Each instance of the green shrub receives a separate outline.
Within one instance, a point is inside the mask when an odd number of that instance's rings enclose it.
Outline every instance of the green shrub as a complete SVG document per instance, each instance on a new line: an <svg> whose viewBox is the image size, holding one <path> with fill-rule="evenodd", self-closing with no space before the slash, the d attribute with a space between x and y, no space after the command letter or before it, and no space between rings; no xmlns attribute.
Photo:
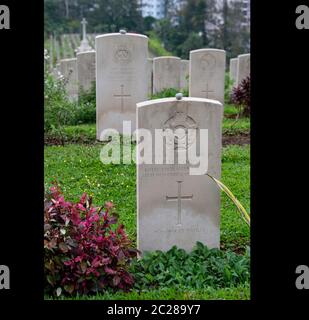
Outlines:
<svg viewBox="0 0 309 320"><path fill-rule="evenodd" d="M45 135L53 135L59 137L62 141L66 140L64 129L64 126L73 125L95 123L96 119L96 97L95 82L92 86L91 89L87 92L81 90L78 101L70 101L67 95L65 88L67 79L60 75L57 79L49 71L47 64L46 63L44 75L44 127Z"/></svg>
<svg viewBox="0 0 309 320"><path fill-rule="evenodd" d="M93 82L90 89L88 91L84 91L81 87L78 102L76 108L74 123L69 124L71 125L82 124L96 123L96 84L97 83Z"/></svg>
<svg viewBox="0 0 309 320"><path fill-rule="evenodd" d="M197 242L194 250L190 253L176 247L175 246L167 252L158 251L146 254L142 259L133 261L130 271L133 275L135 279L134 288L138 290L148 290L174 287L188 289L203 289L208 287L217 288L232 287L250 282L250 260L249 251L243 256L237 254L231 251L221 251L217 249L209 249L201 243Z"/></svg>
<svg viewBox="0 0 309 320"><path fill-rule="evenodd" d="M175 97L176 94L180 92L183 93L183 96L188 97L188 91L187 87L186 89L179 90L172 88L167 88L169 89L165 89L158 93L152 95L151 98L152 99L158 99L171 97Z"/></svg>
<svg viewBox="0 0 309 320"><path fill-rule="evenodd" d="M74 116L74 108L72 104L67 97L65 89L66 81L62 76L56 79L54 77L49 71L47 63L46 62L44 73L44 125L45 131L60 130L62 126L70 123L70 119ZM45 63L48 57L45 51Z"/></svg>

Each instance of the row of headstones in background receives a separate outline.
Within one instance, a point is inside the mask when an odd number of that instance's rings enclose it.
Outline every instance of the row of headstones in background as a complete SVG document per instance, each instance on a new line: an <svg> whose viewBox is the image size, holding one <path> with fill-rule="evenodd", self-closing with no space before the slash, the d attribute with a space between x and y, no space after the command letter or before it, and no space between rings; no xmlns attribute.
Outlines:
<svg viewBox="0 0 309 320"><path fill-rule="evenodd" d="M242 81L244 79L250 76L250 54L244 54L240 55L236 58L230 59L230 77L234 82L234 86L238 86Z"/></svg>
<svg viewBox="0 0 309 320"><path fill-rule="evenodd" d="M197 97L208 98L224 102L224 85L225 63L225 51L213 49L201 49L190 52L190 61L181 59L177 57L160 57L152 59L147 58L147 96L159 92L167 88L171 88L182 89L187 87L188 78L190 73L189 90L189 96ZM89 51L76 54L78 58L61 60L61 72L67 80L67 89L68 95L72 98L76 97L80 88L87 91L95 80L95 51ZM129 96L124 91L124 84L121 84L120 90L118 95L122 105L127 104Z"/></svg>
<svg viewBox="0 0 309 320"><path fill-rule="evenodd" d="M69 98L73 100L76 100L81 90L88 91L96 80L96 65L95 58L96 60L96 55L94 50L90 51L77 53L76 58L66 59L60 60L60 73L64 76L66 83L66 91Z"/></svg>
<svg viewBox="0 0 309 320"><path fill-rule="evenodd" d="M225 56L225 50L209 49L202 49L198 50L190 51L190 60L182 60L177 57L170 57L170 56L154 58L153 61L153 79L148 81L149 85L149 92L152 84L154 94L168 88L185 89L188 85L188 77L189 79L189 96L213 99L224 103Z"/></svg>

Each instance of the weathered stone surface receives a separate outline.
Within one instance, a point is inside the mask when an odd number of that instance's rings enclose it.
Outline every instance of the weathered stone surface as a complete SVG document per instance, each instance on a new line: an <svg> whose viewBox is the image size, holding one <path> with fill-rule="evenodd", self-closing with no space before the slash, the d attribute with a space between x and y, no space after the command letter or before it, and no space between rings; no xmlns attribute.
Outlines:
<svg viewBox="0 0 309 320"><path fill-rule="evenodd" d="M229 68L230 79L234 81L234 83L236 83L237 77L238 60L238 58L232 58L234 59L230 59L230 70Z"/></svg>
<svg viewBox="0 0 309 320"><path fill-rule="evenodd" d="M96 52L94 51L85 51L87 52L82 52L77 54L77 64L78 82L79 88L80 88L84 91L89 91L89 90L94 83L96 78L96 67L95 60Z"/></svg>
<svg viewBox="0 0 309 320"><path fill-rule="evenodd" d="M148 96L151 96L153 91L153 60L152 58L148 58L147 61L147 69L148 85Z"/></svg>
<svg viewBox="0 0 309 320"><path fill-rule="evenodd" d="M223 104L224 104L224 94L225 72L225 63L226 55L224 50L212 49L198 49L190 52L190 68L189 91L189 96L193 97L197 97L206 98L217 100Z"/></svg>
<svg viewBox="0 0 309 320"><path fill-rule="evenodd" d="M239 85L243 79L244 79L249 76L250 76L250 54L244 54L238 56L238 63L237 74L237 78L236 85Z"/></svg>
<svg viewBox="0 0 309 320"><path fill-rule="evenodd" d="M176 89L180 89L180 79L181 59L177 57L168 56L158 57L153 59L153 94L160 92L165 89L172 88Z"/></svg>
<svg viewBox="0 0 309 320"><path fill-rule="evenodd" d="M180 89L183 89L188 88L189 82L189 60L181 60L181 64L180 79Z"/></svg>
<svg viewBox="0 0 309 320"><path fill-rule="evenodd" d="M107 34L96 37L96 91L97 123L97 139L99 139L103 130L113 128L122 134L123 121L131 121L132 130L135 130L136 116L136 103L147 100L148 85L147 70L148 46L148 38L144 35L122 32L124 33L117 33Z"/></svg>
<svg viewBox="0 0 309 320"><path fill-rule="evenodd" d="M77 61L76 57L71 59L66 59L60 60L60 71L61 73L64 77L66 81L66 91L70 99L73 100L77 99L78 95L78 90L77 69Z"/></svg>
<svg viewBox="0 0 309 320"><path fill-rule="evenodd" d="M190 171L190 163L177 164L156 164L154 157L155 131L160 128L164 132L168 129L175 130L181 128L188 130L189 128L197 130L198 135L188 135L174 140L182 152L186 152L190 150L200 137L199 132L203 129L208 129L208 173L219 179L221 174L221 127L223 108L221 104L217 101L199 98L184 98L180 96L176 98L160 99L144 102L137 104L137 124L138 128L137 135L137 208L138 214L137 219L138 247L140 251L169 250L174 244L190 252L197 240L212 248L219 248L220 240L220 191L214 182L206 175L192 175ZM151 163L142 163L140 153L145 155L146 151L140 143L143 139L143 129L151 130L152 138L152 147L153 153ZM174 149L173 140L167 139L165 147ZM188 143L181 149L186 138Z"/></svg>

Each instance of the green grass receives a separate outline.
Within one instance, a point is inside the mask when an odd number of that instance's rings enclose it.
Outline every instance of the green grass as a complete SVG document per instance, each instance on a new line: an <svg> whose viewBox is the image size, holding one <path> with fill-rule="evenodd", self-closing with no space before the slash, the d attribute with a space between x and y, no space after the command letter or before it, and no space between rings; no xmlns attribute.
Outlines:
<svg viewBox="0 0 309 320"><path fill-rule="evenodd" d="M61 186L65 195L68 200L77 200L82 193L86 192L93 195L95 205L101 205L106 201L113 201L130 237L134 242L136 238L136 169L134 164L130 165L104 165L99 161L100 144L94 145L76 145L56 146L45 146L45 186L49 187L53 179L57 179ZM245 207L248 211L250 204L249 182L250 160L250 147L229 146L223 149L222 166L222 181L226 184ZM249 228L240 217L235 207L227 197L222 194L221 240L223 248L229 248L243 251L249 243Z"/></svg>
<svg viewBox="0 0 309 320"><path fill-rule="evenodd" d="M225 116L236 115L237 115L238 111L237 107L235 105L226 103L225 102L224 111Z"/></svg>
<svg viewBox="0 0 309 320"><path fill-rule="evenodd" d="M250 146L248 145L242 147L231 145L223 149L222 162L222 181L233 193L249 213L250 211ZM250 233L248 227L243 220L241 220L240 215L232 204L230 199L226 196L222 194L221 211L221 244L223 248L243 251L244 247L249 244Z"/></svg>
<svg viewBox="0 0 309 320"><path fill-rule="evenodd" d="M222 127L222 131L223 135L230 135L245 134L249 134L250 132L250 119L248 118L240 118L236 120L237 119L224 118Z"/></svg>
<svg viewBox="0 0 309 320"><path fill-rule="evenodd" d="M116 293L110 293L100 294L92 296L84 296L69 298L60 298L67 300L250 300L250 288L248 284L246 285L233 288L228 288L218 289L208 288L204 290L181 290L172 288L168 289L155 290L144 292ZM46 300L53 299L49 297L45 297Z"/></svg>

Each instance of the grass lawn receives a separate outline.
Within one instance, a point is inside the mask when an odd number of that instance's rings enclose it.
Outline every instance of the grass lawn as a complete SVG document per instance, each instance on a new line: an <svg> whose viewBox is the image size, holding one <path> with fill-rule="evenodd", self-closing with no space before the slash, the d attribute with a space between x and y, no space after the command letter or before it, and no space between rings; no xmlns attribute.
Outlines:
<svg viewBox="0 0 309 320"><path fill-rule="evenodd" d="M202 290L191 291L187 290L170 289L154 290L146 292L114 293L110 293L100 294L92 296L84 296L69 298L60 298L67 300L250 300L250 289L249 285L239 286L240 287L230 288L216 289L209 288ZM46 301L53 298L45 297Z"/></svg>
<svg viewBox="0 0 309 320"><path fill-rule="evenodd" d="M91 194L96 205L101 205L106 201L113 201L120 216L120 221L124 224L131 239L135 242L136 236L136 169L134 164L130 165L104 165L99 161L100 144L92 145L86 145L73 144L62 146L45 146L45 187L48 188L53 180L57 179L64 193L68 200L77 200L84 191ZM250 204L250 196L249 189L250 179L249 175L250 167L250 147L248 145L243 147L237 146L230 146L223 148L222 167L222 181L226 184L245 207L248 211ZM222 248L229 248L238 251L242 251L249 243L249 229L239 216L237 210L228 198L222 193L221 228L221 236Z"/></svg>

